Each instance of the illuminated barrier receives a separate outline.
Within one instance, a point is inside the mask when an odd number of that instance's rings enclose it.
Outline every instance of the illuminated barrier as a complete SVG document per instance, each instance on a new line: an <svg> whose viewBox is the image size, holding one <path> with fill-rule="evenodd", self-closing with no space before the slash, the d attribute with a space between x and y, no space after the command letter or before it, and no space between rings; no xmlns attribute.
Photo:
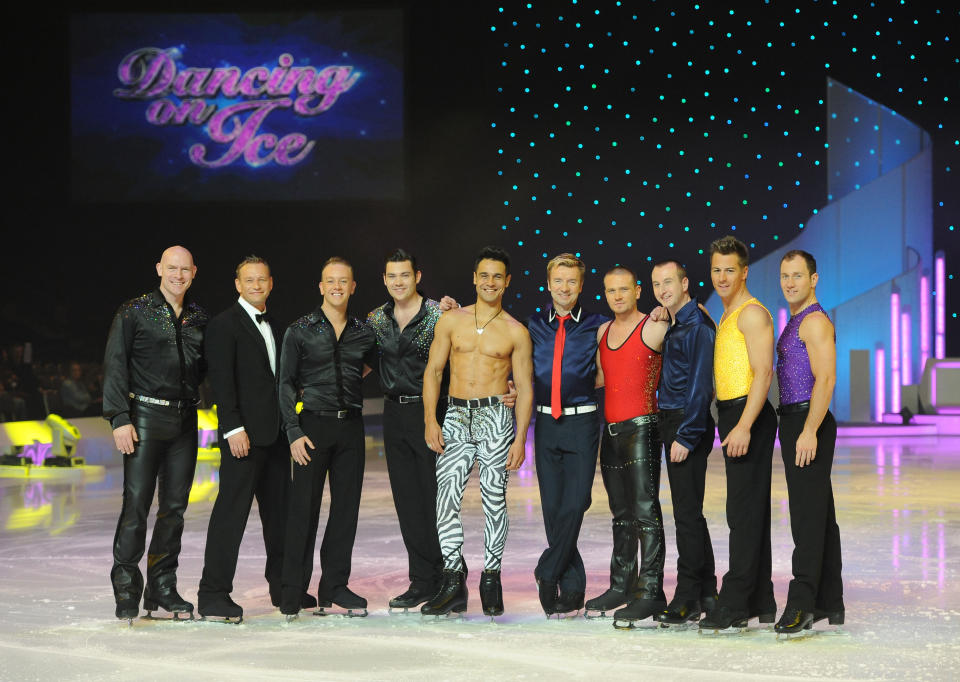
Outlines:
<svg viewBox="0 0 960 682"><path fill-rule="evenodd" d="M81 435L78 428L58 415L50 414L44 422L36 421L10 422L2 424L3 437L0 442L5 451L0 457L0 477L9 478L61 479L104 475L104 466L87 465L83 457L73 456Z"/></svg>

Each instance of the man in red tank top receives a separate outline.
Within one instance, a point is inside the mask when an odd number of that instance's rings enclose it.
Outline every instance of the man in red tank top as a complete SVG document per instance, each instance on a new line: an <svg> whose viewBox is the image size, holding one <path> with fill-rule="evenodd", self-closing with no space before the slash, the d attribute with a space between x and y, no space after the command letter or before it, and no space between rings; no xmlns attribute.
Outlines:
<svg viewBox="0 0 960 682"><path fill-rule="evenodd" d="M605 296L615 318L598 329L598 384L605 385L605 424L600 455L602 477L613 516L613 549L611 563L610 588L603 594L587 602L585 607L588 612L604 612L628 604L614 614L614 626L630 628L634 620L643 620L666 609L666 601L662 587L664 570L665 546L659 495L661 442L657 426L656 390L659 380L663 339L669 326L666 321L654 322L636 308L641 291L635 272L619 265L604 276ZM638 546L640 551L639 570L637 560Z"/></svg>

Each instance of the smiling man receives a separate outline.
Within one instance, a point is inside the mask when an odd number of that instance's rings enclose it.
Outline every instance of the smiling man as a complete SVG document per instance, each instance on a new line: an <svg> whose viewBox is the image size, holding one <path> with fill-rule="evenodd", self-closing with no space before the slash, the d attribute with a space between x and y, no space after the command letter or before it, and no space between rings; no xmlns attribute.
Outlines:
<svg viewBox="0 0 960 682"><path fill-rule="evenodd" d="M553 305L529 318L528 327L533 345L534 381L537 416L535 423L535 448L536 468L548 547L541 555L535 573L541 605L547 616L575 611L583 607L586 579L585 569L577 544L584 515L591 504L591 492L595 474L600 432L596 378L597 330L608 318L600 314L585 312L579 301L584 282L585 264L573 254L563 252L547 263L547 285Z"/></svg>
<svg viewBox="0 0 960 682"><path fill-rule="evenodd" d="M677 552L677 584L673 601L657 618L666 625L678 625L699 621L702 613L711 611L716 601L716 579L713 549L703 510L707 460L713 446L715 426L710 410L713 393L713 354L716 331L712 321L689 293L689 281L682 265L672 260L659 263L652 269L651 280L654 296L670 313L671 325L664 338L662 368L658 393L660 433L662 437L675 521Z"/></svg>
<svg viewBox="0 0 960 682"><path fill-rule="evenodd" d="M279 607L286 512L286 493L289 470L288 448L281 429L276 376L280 340L279 327L267 317L267 300L273 289L273 280L268 262L256 256L247 256L236 268L234 285L239 296L234 304L211 320L207 328L206 347L210 381L217 410L219 441L221 456L219 492L209 520L202 577L198 593L198 612L205 618L242 619L243 608L231 599L239 551L254 496L257 500L266 556L265 575L273 605ZM304 595L304 606L315 606L312 596Z"/></svg>
<svg viewBox="0 0 960 682"><path fill-rule="evenodd" d="M836 352L834 327L815 295L819 278L816 261L809 252L794 249L783 256L780 266L781 289L790 307L791 317L781 335L777 347L777 372L780 395L780 442L789 498L791 528L795 546L792 558L793 579L790 583L786 607L775 628L778 633L799 634L819 620L828 619L830 624L843 624L845 617L843 601L841 546L830 479L837 429L836 422L829 408L836 379Z"/></svg>
<svg viewBox="0 0 960 682"><path fill-rule="evenodd" d="M485 560L479 588L484 615L496 616L504 613L500 573L508 526L505 494L509 471L517 470L525 458L525 440L532 412L531 343L526 328L503 310L503 296L510 282L509 255L498 247L485 247L476 258L473 279L477 294L476 304L445 312L436 325L423 382L425 441L438 456L437 528L444 562L441 590L420 609L424 615L442 615L467 609L466 567L462 557L463 532L460 514L465 486L476 459L478 465L485 522L484 532ZM448 408L441 428L436 415L443 373L449 359L450 369ZM511 371L516 387L516 434L512 411L502 403Z"/></svg>
<svg viewBox="0 0 960 682"><path fill-rule="evenodd" d="M776 611L771 574L770 497L772 457L777 427L776 413L767 398L773 370L773 324L769 312L747 289L749 252L745 244L731 235L712 242L709 249L712 283L723 304L724 312L717 330L714 353L714 369L718 415L718 428L724 455L727 489L726 512L730 534L728 572L724 575L717 605L700 623L701 630L712 631L746 627L751 618L758 617L761 623L773 623Z"/></svg>
<svg viewBox="0 0 960 682"><path fill-rule="evenodd" d="M598 328L598 383L605 386L605 426L600 450L601 472L612 517L613 548L610 567L610 588L601 595L586 602L586 611L604 613L624 604L628 605L614 613L614 625L646 620L666 609L663 581L665 561L665 544L659 493L661 463L656 391L659 380L663 339L669 325L664 321L655 321L637 309L641 290L636 274L625 266L617 266L604 275L604 289L606 300L615 318Z"/></svg>
<svg viewBox="0 0 960 682"><path fill-rule="evenodd" d="M190 251L178 245L166 249L155 269L160 280L158 289L122 304L114 319L107 340L104 363L104 417L110 421L116 445L124 457L123 504L113 544L114 565L111 574L118 619L131 619L138 616L141 594L145 611L152 612L160 608L175 614L193 612L193 606L177 593L177 569L186 509L197 458L197 410L199 387L205 372L203 345L207 316L204 310L185 298L197 271ZM146 588L138 565L144 551L147 519L159 478L160 483L157 515L148 553Z"/></svg>
<svg viewBox="0 0 960 682"><path fill-rule="evenodd" d="M418 290L422 275L412 254L402 249L396 249L387 256L382 280L392 300L369 313L366 324L375 332L379 354L378 374L385 400L383 414L384 445L391 488L403 540L408 558L409 589L389 601L389 608L406 609L418 606L434 596L440 587L443 564L436 527L436 455L426 446L423 436L423 377L436 324L443 310L451 308L452 298L440 302L421 295ZM447 405L438 405L437 418L441 420Z"/></svg>
<svg viewBox="0 0 960 682"><path fill-rule="evenodd" d="M280 411L294 461L290 486L282 577L281 612L295 619L310 581L324 482L329 472L331 505L320 551L321 572L317 597L321 610L336 605L349 615L366 616L367 600L348 589L352 552L356 533L365 459L361 380L376 362L376 342L374 332L364 323L348 314L348 303L356 288L352 266L344 258L334 257L324 262L319 286L323 299L322 306L290 325L283 339L279 377ZM298 397L302 400L303 409L297 414Z"/></svg>

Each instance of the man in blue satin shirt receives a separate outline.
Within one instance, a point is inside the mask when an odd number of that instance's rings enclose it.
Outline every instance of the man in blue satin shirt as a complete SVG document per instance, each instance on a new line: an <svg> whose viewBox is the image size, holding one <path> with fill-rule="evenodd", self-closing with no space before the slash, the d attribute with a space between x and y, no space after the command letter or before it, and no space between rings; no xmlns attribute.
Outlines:
<svg viewBox="0 0 960 682"><path fill-rule="evenodd" d="M713 358L716 329L712 320L689 294L687 273L680 263L670 260L658 264L653 268L651 281L656 300L669 311L672 323L664 338L661 377L658 396L660 430L664 446L676 528L678 578L674 598L658 619L665 625L680 625L699 621L701 613L709 613L716 601L716 578L713 551L703 509L707 458L713 446L715 426L710 410L713 393Z"/></svg>
<svg viewBox="0 0 960 682"><path fill-rule="evenodd" d="M541 556L535 571L541 604L547 616L575 611L583 607L586 579L584 565L576 546L584 514L591 504L591 491L596 468L600 430L596 381L597 328L608 319L602 315L584 312L578 300L583 287L585 264L573 254L565 253L554 257L547 265L547 283L553 303L546 311L533 315L527 323L533 347L536 410L535 433L535 461L548 546Z"/></svg>

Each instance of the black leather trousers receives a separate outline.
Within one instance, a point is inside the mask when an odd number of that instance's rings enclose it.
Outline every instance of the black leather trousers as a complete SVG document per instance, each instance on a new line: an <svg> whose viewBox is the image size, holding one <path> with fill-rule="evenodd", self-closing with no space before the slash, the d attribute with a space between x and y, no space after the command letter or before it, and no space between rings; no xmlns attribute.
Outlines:
<svg viewBox="0 0 960 682"><path fill-rule="evenodd" d="M134 403L130 418L139 437L133 454L124 456L123 502L113 545L114 564L110 575L116 600L139 600L144 589L143 577L138 565L144 553L147 519L155 491L159 487L158 510L148 553L147 572L147 593L162 594L176 588L176 575L186 508L195 470L198 442L196 409L159 406Z"/></svg>
<svg viewBox="0 0 960 682"><path fill-rule="evenodd" d="M610 583L611 588L642 599L666 600L662 589L665 559L665 544L659 493L661 465L661 443L655 415L647 423L637 424L622 422L604 427L600 456L601 472L613 518L613 547ZM640 549L640 563L638 568L637 555Z"/></svg>

